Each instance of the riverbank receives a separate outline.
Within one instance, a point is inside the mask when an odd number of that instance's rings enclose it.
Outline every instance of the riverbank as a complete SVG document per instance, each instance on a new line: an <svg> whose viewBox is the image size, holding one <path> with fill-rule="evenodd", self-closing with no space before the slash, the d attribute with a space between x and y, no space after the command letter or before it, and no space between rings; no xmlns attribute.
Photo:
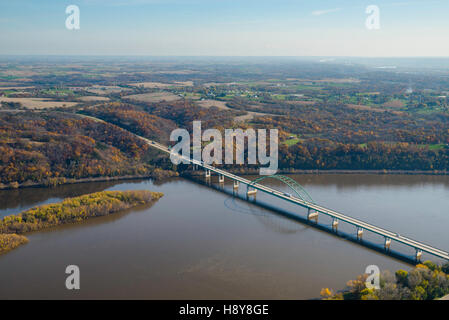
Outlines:
<svg viewBox="0 0 449 320"><path fill-rule="evenodd" d="M101 177L77 179L63 178L52 179L37 183L32 182L4 184L0 182L0 190L9 190L13 189L38 187L45 188L54 187L62 185L78 184L82 183L115 181L145 179L152 179L159 181L168 178L180 176L180 172L168 170L157 169L149 174L141 175L128 175L113 177ZM385 175L417 175L440 176L445 176L449 175L449 171L445 171L403 170L319 170L279 169L276 174L290 175L295 174L326 175L327 174L345 174L349 175L354 174ZM259 175L259 169L247 169L243 170L237 169L224 169L229 172L237 175L246 176L250 176ZM194 176L198 176L203 174L196 171L187 170L182 173L188 173Z"/></svg>
<svg viewBox="0 0 449 320"><path fill-rule="evenodd" d="M80 222L95 217L104 216L112 214L141 205L150 204L160 199L163 195L162 193L143 190L137 191L106 191L94 193L72 198L68 198L59 203L44 205L27 210L19 214L4 217L0 222L0 254L11 250L28 241L27 238L20 235L25 233L49 228L61 225Z"/></svg>
<svg viewBox="0 0 449 320"><path fill-rule="evenodd" d="M178 172L167 170L160 169L156 169L149 174L141 175L128 175L112 177L97 177L77 179L65 178L58 178L50 179L40 182L35 182L27 181L23 183L19 183L15 182L7 184L0 183L0 190L6 190L24 188L30 188L43 187L43 188L60 186L61 185L65 185L83 183L97 182L118 181L122 180L145 179L149 179L160 180L168 178L173 177L179 176Z"/></svg>
<svg viewBox="0 0 449 320"><path fill-rule="evenodd" d="M286 169L279 169L276 174L283 174L287 175L292 174L309 174L313 175L340 174L360 174L383 175L427 175L444 176L449 175L449 171L443 171L407 170L323 170L319 169L313 170ZM249 175L253 176L255 175L259 175L259 169L247 169L243 170L235 169L223 169L231 173L243 176ZM185 171L195 175L200 175L194 172L196 171Z"/></svg>

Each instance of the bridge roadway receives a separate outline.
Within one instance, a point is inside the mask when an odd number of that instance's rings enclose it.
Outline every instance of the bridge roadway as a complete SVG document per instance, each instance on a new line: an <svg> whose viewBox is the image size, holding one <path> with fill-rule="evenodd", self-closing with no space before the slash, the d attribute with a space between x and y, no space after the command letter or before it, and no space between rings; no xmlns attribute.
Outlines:
<svg viewBox="0 0 449 320"><path fill-rule="evenodd" d="M374 233L382 236L386 239L390 239L414 248L418 251L425 252L443 259L449 260L449 253L418 241L405 237L390 231L351 217L333 210L321 206L284 193L261 184L253 184L251 180L246 179L206 164L200 161L179 155L178 157L184 159L192 164L197 165L230 179L246 185L250 188L253 188L275 196L279 198L301 206L309 210L313 210L357 227ZM142 137L141 138L151 146L169 154L172 152L167 147L161 144Z"/></svg>

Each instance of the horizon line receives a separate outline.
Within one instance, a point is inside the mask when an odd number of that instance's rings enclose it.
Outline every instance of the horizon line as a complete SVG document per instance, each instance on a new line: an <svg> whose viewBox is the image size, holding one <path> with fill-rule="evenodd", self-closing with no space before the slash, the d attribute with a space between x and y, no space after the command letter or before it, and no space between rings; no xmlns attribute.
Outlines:
<svg viewBox="0 0 449 320"><path fill-rule="evenodd" d="M322 55L254 55L155 55L133 54L4 54L0 53L0 57L44 57L48 56L55 57L182 57L180 58L189 57L187 58L196 57L200 58L203 57L231 58L235 57L238 58L246 58L244 57L253 58L321 58L449 58L449 54L448 56L362 56L356 55L352 56L344 55L336 55L332 56Z"/></svg>

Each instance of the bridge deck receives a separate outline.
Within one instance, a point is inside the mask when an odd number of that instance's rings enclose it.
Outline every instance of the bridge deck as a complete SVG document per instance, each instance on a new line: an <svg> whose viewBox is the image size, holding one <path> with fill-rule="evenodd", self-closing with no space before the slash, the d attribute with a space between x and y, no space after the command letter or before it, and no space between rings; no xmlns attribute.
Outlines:
<svg viewBox="0 0 449 320"><path fill-rule="evenodd" d="M338 212L298 198L284 193L269 187L257 183L253 184L250 180L243 178L228 172L203 163L203 162L181 156L178 156L189 163L197 165L228 178L250 186L250 187L267 193L305 208L314 210L318 212L348 223L357 227L362 228L390 239L438 257L444 259L449 260L449 253L426 244L406 237L401 236L396 233L363 221L357 219ZM170 149L163 145L145 138L141 137L140 138L146 141L149 145L162 151L170 154Z"/></svg>

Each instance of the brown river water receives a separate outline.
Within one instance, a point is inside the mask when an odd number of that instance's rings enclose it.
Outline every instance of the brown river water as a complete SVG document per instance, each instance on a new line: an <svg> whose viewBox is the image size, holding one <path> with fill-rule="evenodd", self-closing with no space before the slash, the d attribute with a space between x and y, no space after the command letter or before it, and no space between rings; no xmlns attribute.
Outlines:
<svg viewBox="0 0 449 320"><path fill-rule="evenodd" d="M368 265L377 265L382 270L408 269L412 266L405 261L382 253L349 240L355 233L354 228L342 225L340 230L345 237L340 237L290 216L306 217L304 210L259 193L256 200L262 207L232 196L232 185L226 181L225 192L214 189L195 181L175 177L159 184L149 180L87 183L48 188L35 188L0 191L0 217L19 212L40 204L55 202L67 197L105 190L132 190L145 189L162 192L166 195L151 207L141 207L111 216L93 219L84 223L60 227L27 235L30 242L0 257L0 299L117 299L318 299L321 288L343 289L347 281L363 273ZM330 175L294 175L290 176L302 184L317 203L417 240L431 244L441 249L449 249L449 176L374 175ZM80 269L81 289L69 291L65 286L65 267L76 264ZM366 234L363 240L374 246L382 247L383 239L378 236ZM391 248L408 257L415 253L412 249L393 243ZM285 192L292 192L279 182L267 180L267 184ZM330 227L331 219L320 216L319 221L324 228ZM267 205L281 207L284 212L273 212ZM243 198L245 189L241 187L239 191Z"/></svg>

